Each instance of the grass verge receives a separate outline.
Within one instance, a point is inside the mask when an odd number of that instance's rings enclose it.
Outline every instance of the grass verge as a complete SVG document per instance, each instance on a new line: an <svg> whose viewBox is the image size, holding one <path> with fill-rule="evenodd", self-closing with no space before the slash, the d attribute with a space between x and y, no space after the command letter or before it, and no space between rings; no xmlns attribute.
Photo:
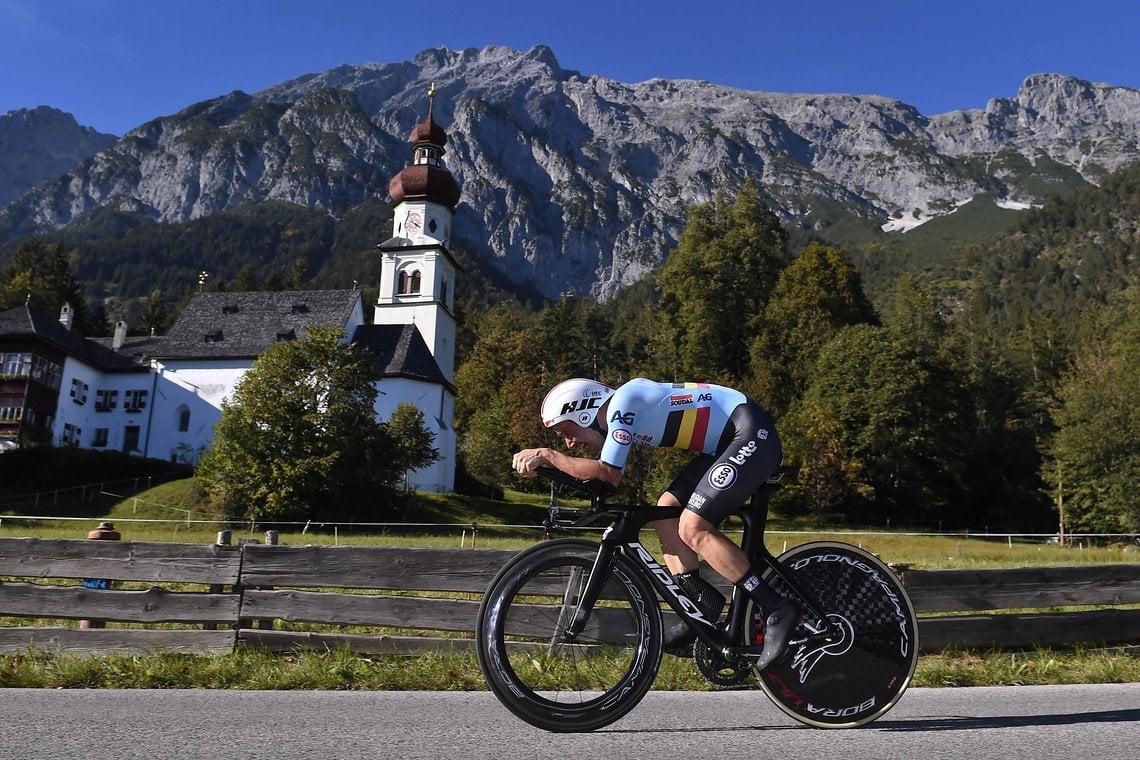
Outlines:
<svg viewBox="0 0 1140 760"><path fill-rule="evenodd" d="M277 654L254 650L242 650L223 656L172 654L98 657L40 652L0 656L0 688L170 688L275 690L420 690L475 691L487 689L474 655L437 654L414 657L360 655L344 650L316 653ZM1058 651L1044 649L1026 652L950 652L920 658L912 686L937 687L1140 682L1140 658L1123 649ZM692 661L665 657L654 687L658 690L714 690L696 671Z"/></svg>

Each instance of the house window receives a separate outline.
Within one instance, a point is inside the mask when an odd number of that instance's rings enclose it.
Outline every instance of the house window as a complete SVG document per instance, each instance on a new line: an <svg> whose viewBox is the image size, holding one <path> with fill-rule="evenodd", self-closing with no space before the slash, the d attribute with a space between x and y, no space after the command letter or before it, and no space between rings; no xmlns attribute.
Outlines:
<svg viewBox="0 0 1140 760"><path fill-rule="evenodd" d="M305 314L309 312L309 309L306 303L298 303L292 305L291 309L291 313L296 314Z"/></svg>
<svg viewBox="0 0 1140 760"><path fill-rule="evenodd" d="M0 368L0 372L5 375L20 377L27 376L30 372L32 364L32 353L5 353L0 356L2 359L2 368Z"/></svg>
<svg viewBox="0 0 1140 760"><path fill-rule="evenodd" d="M82 429L69 423L65 423L62 438L63 445L76 447L79 446Z"/></svg>
<svg viewBox="0 0 1140 760"><path fill-rule="evenodd" d="M146 408L148 394L148 390L128 390L124 392L124 409L128 412L138 412Z"/></svg>
<svg viewBox="0 0 1140 760"><path fill-rule="evenodd" d="M2 406L0 409L0 422L19 422L23 415L24 407L16 406Z"/></svg>
<svg viewBox="0 0 1140 760"><path fill-rule="evenodd" d="M239 307L236 305L224 305L221 312L225 315L234 315L239 313Z"/></svg>
<svg viewBox="0 0 1140 760"><path fill-rule="evenodd" d="M216 343L224 341L224 335L222 330L215 331L217 332L206 334L204 337L204 343Z"/></svg>
<svg viewBox="0 0 1140 760"><path fill-rule="evenodd" d="M96 398L95 407L96 411L110 411L115 409L117 405L118 390L113 390L101 389L96 391Z"/></svg>
<svg viewBox="0 0 1140 760"><path fill-rule="evenodd" d="M86 403L88 393L89 389L89 385L76 378L72 380L70 396L75 403L82 405Z"/></svg>
<svg viewBox="0 0 1140 760"><path fill-rule="evenodd" d="M58 390L62 383L62 377L63 371L62 366L38 356L32 358L31 375L32 379L38 381L54 390Z"/></svg>
<svg viewBox="0 0 1140 760"><path fill-rule="evenodd" d="M296 340L296 335L295 330L291 329L290 330L276 333L276 342L288 342Z"/></svg>
<svg viewBox="0 0 1140 760"><path fill-rule="evenodd" d="M398 294L405 295L420 294L422 273L416 269L410 272L404 271L400 272L398 280Z"/></svg>
<svg viewBox="0 0 1140 760"><path fill-rule="evenodd" d="M109 428L97 428L94 432L94 436L92 444L93 447L98 448L106 447L108 445L109 435Z"/></svg>
<svg viewBox="0 0 1140 760"><path fill-rule="evenodd" d="M178 432L186 432L189 430L190 422L190 410L184 406L179 410L179 417Z"/></svg>

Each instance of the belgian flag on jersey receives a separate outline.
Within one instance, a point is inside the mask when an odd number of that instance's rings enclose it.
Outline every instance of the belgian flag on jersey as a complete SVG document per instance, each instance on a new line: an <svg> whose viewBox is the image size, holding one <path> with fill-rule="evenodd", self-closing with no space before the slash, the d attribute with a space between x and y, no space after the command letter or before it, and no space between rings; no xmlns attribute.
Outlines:
<svg viewBox="0 0 1140 760"><path fill-rule="evenodd" d="M677 390L670 396L670 404L680 407L668 414L660 446L699 451L704 449L711 413L711 409L708 403L698 407L697 396L691 389L709 388L709 384L697 383L674 383L673 388Z"/></svg>

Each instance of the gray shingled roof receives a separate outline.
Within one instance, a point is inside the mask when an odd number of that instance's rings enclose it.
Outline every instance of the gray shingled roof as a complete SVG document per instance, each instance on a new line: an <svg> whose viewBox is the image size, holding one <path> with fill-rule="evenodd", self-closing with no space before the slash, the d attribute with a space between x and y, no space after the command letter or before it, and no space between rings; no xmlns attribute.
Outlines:
<svg viewBox="0 0 1140 760"><path fill-rule="evenodd" d="M89 340L79 333L66 328L56 319L28 306L24 305L0 312L0 341L7 339L28 339L37 338L47 342L76 359L105 372L149 371L148 367L139 365L129 356L121 355L94 340Z"/></svg>
<svg viewBox="0 0 1140 760"><path fill-rule="evenodd" d="M402 377L442 385L455 394L455 386L446 379L420 333L414 324L402 325L362 325L357 328L352 338L353 343L368 350L373 356L373 367L378 377Z"/></svg>
<svg viewBox="0 0 1140 760"><path fill-rule="evenodd" d="M279 341L300 338L310 327L326 325L345 327L359 298L359 291L353 290L225 293L201 293L194 296L163 340L150 348L152 356L159 358L200 358L205 359L254 358ZM134 346L123 346L128 352Z"/></svg>

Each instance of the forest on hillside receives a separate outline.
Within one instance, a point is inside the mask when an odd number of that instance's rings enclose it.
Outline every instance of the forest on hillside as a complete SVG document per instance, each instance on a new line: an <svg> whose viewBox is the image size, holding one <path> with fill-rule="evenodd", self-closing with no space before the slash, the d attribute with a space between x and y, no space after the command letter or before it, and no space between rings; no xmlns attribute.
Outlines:
<svg viewBox="0 0 1140 760"><path fill-rule="evenodd" d="M457 417L465 482L520 487L508 469L513 449L555 443L537 419L544 390L567 376L592 376L615 385L636 376L730 384L747 391L777 416L788 462L801 467L796 484L782 490L778 510L849 525L1055 532L1062 518L1067 531L1119 533L1140 531L1140 505L1131 494L1140 469L1140 288L1136 283L1140 189L1140 167L1107 178L1101 187L1024 212L985 242L965 243L930 266L907 267L907 261L932 261L928 252L875 244L847 249L781 225L755 186L692 208L678 245L660 269L605 303L571 295L551 304L512 284L479 257L455 251L466 271L457 289L460 326ZM374 263L375 230L390 226L390 210L381 203L362 204L333 225L325 215L285 204L262 203L182 225L159 224L118 211L99 211L50 239L23 240L0 261L0 309L31 300L50 314L65 300L79 299L81 323L90 335L109 329L108 320L126 317L135 332L164 329L197 286L215 290L352 287ZM630 462L624 486L629 496L653 499L685 455L642 447ZM868 292L861 268L877 251L897 258L876 263L876 290Z"/></svg>
<svg viewBox="0 0 1140 760"><path fill-rule="evenodd" d="M1140 502L1129 492L1140 479L1140 298L1137 272L1140 168L1112 177L1096 190L1028 212L993 242L966 246L932 278L901 273L891 293L872 304L849 252L817 240L789 251L788 235L751 185L735 196L692 208L678 247L659 271L606 304L571 297L537 310L508 302L483 313L459 371L457 413L466 470L483 483L511 483L510 453L520 447L555 444L535 413L546 389L565 377L590 376L614 385L639 375L661 380L718 382L742 388L776 414L788 461L802 468L795 484L782 490L778 509L831 523L940 529L1057 531L1063 518L1066 532L1132 533L1140 529ZM653 498L668 482L682 455L648 449L632 459L624 484L628 497ZM495 389L495 393L463 393L464 388Z"/></svg>

